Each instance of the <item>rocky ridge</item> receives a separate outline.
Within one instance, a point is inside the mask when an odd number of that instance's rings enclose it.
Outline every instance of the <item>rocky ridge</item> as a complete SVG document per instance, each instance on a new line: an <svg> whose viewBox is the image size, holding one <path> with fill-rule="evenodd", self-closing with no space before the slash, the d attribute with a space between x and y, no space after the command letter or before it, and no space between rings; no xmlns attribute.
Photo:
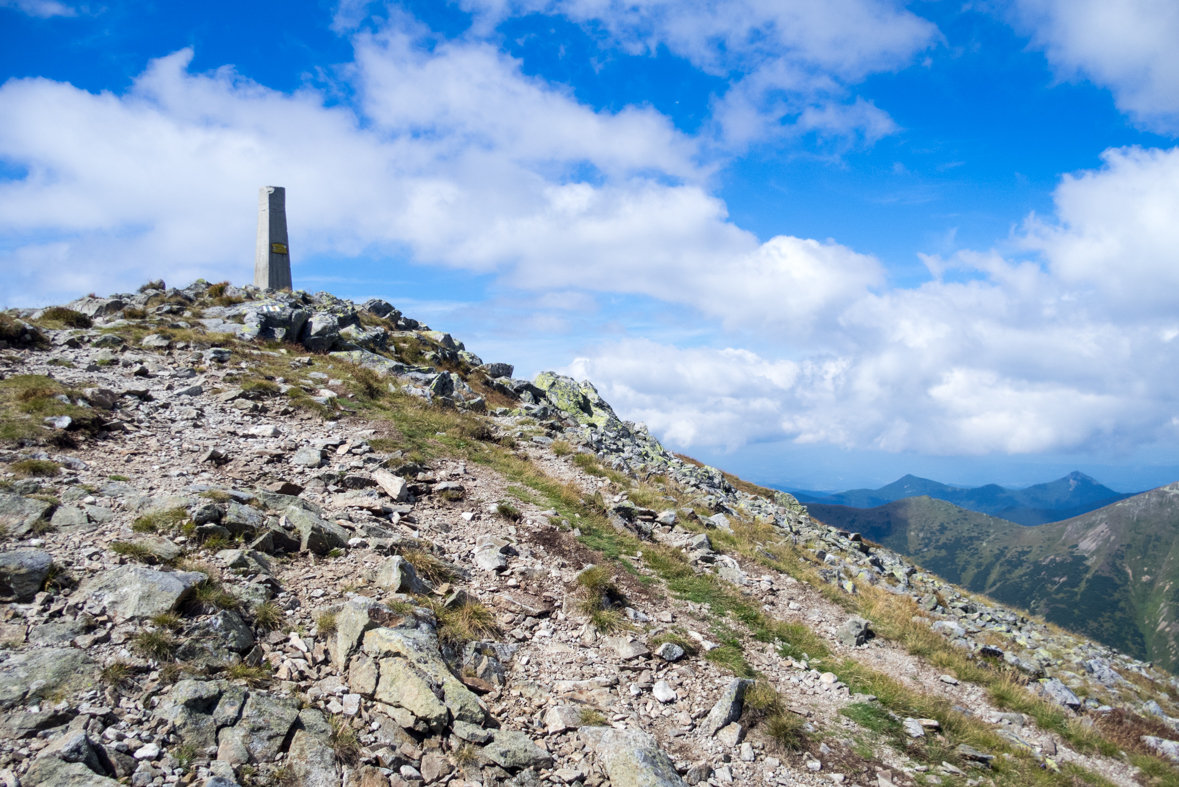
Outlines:
<svg viewBox="0 0 1179 787"><path fill-rule="evenodd" d="M725 785L744 778L768 784L977 784L1097 778L1131 785L1179 750L1169 674L952 587L887 550L817 522L789 495L758 489L667 451L641 425L622 421L591 385L550 373L522 381L378 300L356 305L325 294L276 293L198 282L182 291L149 285L140 292L6 316L0 371L7 469L0 491L0 590L7 598L0 623L0 705L7 734L0 746L0 782L11 784L129 784L497 785ZM980 676L993 673L1043 696L1002 706ZM1111 749L1085 736L1116 727L1134 732ZM879 610L902 609L906 629Z"/></svg>

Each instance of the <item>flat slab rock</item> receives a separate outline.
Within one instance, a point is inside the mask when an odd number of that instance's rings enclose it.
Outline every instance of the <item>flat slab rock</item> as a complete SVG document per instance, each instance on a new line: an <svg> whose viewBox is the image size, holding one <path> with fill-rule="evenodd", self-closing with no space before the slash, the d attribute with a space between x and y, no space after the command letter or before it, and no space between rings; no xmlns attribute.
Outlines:
<svg viewBox="0 0 1179 787"><path fill-rule="evenodd" d="M205 574L197 572L164 572L140 566L120 566L97 575L85 581L77 591L78 598L96 602L112 613L122 618L149 618L156 615L173 611L189 596L195 587L208 579Z"/></svg>
<svg viewBox="0 0 1179 787"><path fill-rule="evenodd" d="M46 648L17 653L9 657L0 667L0 708L6 709L63 690L75 691L90 687L95 681L96 664L82 651L74 648Z"/></svg>

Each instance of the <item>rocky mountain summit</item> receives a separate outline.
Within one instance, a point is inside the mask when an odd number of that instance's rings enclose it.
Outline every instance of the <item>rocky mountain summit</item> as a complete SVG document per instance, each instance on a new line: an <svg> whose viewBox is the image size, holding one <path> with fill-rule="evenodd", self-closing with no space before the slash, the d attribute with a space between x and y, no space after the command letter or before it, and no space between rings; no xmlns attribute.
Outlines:
<svg viewBox="0 0 1179 787"><path fill-rule="evenodd" d="M178 290L153 281L136 293L83 299L67 306L0 314L0 643L0 783L7 785L322 785L326 787L463 787L767 785L1179 784L1179 688L1169 673L950 585L890 550L818 522L791 495L760 488L666 450L642 425L621 420L591 384L550 373L517 380L509 364L485 363L452 337L406 317L389 304L198 282Z"/></svg>

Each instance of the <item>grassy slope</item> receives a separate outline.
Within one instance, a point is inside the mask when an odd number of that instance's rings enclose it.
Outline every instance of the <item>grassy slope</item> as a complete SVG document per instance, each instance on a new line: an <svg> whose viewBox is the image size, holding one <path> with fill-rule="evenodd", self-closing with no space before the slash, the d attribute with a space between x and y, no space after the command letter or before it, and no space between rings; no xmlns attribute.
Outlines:
<svg viewBox="0 0 1179 787"><path fill-rule="evenodd" d="M834 526L861 532L864 536L910 556L948 580L1011 605L1027 608L1055 623L1172 669L1179 663L1179 623L1175 622L1179 590L1179 489L1166 486L1068 520L1029 528L926 497L911 498L868 510L812 504L808 508L816 518Z"/></svg>

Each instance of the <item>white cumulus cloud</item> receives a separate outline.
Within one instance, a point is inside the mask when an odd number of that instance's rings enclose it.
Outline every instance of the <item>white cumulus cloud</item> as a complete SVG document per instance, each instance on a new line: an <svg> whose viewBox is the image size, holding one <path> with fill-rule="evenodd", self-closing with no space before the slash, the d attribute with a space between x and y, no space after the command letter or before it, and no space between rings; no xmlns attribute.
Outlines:
<svg viewBox="0 0 1179 787"><path fill-rule="evenodd" d="M932 270L967 272L966 282L937 280L909 289L879 287L871 281L842 277L847 289L825 298L832 316L821 323L825 331L802 342L776 343L761 336L759 353L733 348L681 348L653 342L626 340L595 345L567 370L595 381L626 416L644 421L679 447L732 448L746 443L783 440L942 455L1028 454L1076 450L1122 451L1137 446L1176 441L1175 416L1179 409L1179 286L1179 239L1170 216L1179 215L1179 150L1107 150L1102 168L1064 178L1055 193L1056 215L1050 220L1030 216L1021 242L1038 253L1038 260L1010 260L997 253L962 252L947 260L930 258Z"/></svg>
<svg viewBox="0 0 1179 787"><path fill-rule="evenodd" d="M1002 6L1018 28L1030 34L1034 45L1042 49L1060 76L1067 79L1085 78L1112 90L1118 107L1149 129L1179 134L1179 17L1179 5L1170 0L1014 0Z"/></svg>
<svg viewBox="0 0 1179 787"><path fill-rule="evenodd" d="M834 0L818 3L807 0L721 0L693 3L652 0L463 0L462 6L476 12L477 28L487 31L507 16L530 13L565 16L604 38L603 43L634 55L656 54L661 46L705 71L730 81L730 89L718 99L714 112L718 140L733 148L782 135L815 132L823 136L873 141L897 129L888 114L853 93L850 86L872 73L899 69L941 38L935 25L892 2L881 0Z"/></svg>

